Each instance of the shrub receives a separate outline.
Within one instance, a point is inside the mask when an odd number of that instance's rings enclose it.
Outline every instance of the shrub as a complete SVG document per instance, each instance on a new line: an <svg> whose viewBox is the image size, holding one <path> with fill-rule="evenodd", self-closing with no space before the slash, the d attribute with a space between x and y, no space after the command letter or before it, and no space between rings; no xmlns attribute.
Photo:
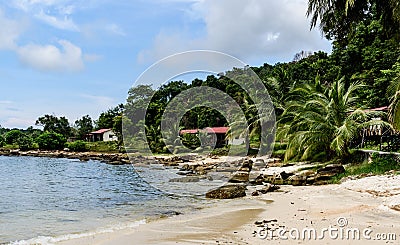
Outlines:
<svg viewBox="0 0 400 245"><path fill-rule="evenodd" d="M217 148L213 149L213 152L212 150L211 155L220 156L224 156L228 155L229 149L230 147L228 146L226 146L222 148Z"/></svg>
<svg viewBox="0 0 400 245"><path fill-rule="evenodd" d="M105 142L101 141L97 141L99 142L88 142L86 143L87 149L88 150L96 152L119 152L118 142L114 141Z"/></svg>
<svg viewBox="0 0 400 245"><path fill-rule="evenodd" d="M19 149L24 150L28 150L33 149L33 141L29 136L25 135L21 135L18 139L17 142Z"/></svg>
<svg viewBox="0 0 400 245"><path fill-rule="evenodd" d="M185 133L182 137L182 144L190 149L195 149L200 146L201 146L201 143L198 135L196 134L192 134Z"/></svg>
<svg viewBox="0 0 400 245"><path fill-rule="evenodd" d="M12 130L6 133L5 138L6 143L11 145L12 144L16 144L18 140L18 139L24 135L20 130L16 129L15 129L13 130Z"/></svg>
<svg viewBox="0 0 400 245"><path fill-rule="evenodd" d="M5 141L4 137L0 135L0 147L3 147L5 143Z"/></svg>
<svg viewBox="0 0 400 245"><path fill-rule="evenodd" d="M400 165L397 159L392 155L379 155L374 153L372 156L372 161L368 162L366 161L360 164L352 164L346 168L346 172L333 177L330 183L337 183L343 178L349 176L360 176L368 174L378 175L387 173L387 172L392 170L396 171L400 171Z"/></svg>
<svg viewBox="0 0 400 245"><path fill-rule="evenodd" d="M67 147L72 151L80 152L88 150L87 149L86 142L82 140L78 140L74 142L67 143Z"/></svg>
<svg viewBox="0 0 400 245"><path fill-rule="evenodd" d="M49 132L45 132L36 139L40 149L47 150L54 150L63 149L66 142L66 140L63 135L56 133Z"/></svg>

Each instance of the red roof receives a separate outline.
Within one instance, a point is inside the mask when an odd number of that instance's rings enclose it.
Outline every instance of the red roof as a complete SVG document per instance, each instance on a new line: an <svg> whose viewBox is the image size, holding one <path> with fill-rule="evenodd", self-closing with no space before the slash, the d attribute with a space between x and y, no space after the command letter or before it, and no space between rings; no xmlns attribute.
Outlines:
<svg viewBox="0 0 400 245"><path fill-rule="evenodd" d="M213 133L214 131L214 133L225 134L228 132L229 128L230 127L208 127L204 129L205 131L209 133Z"/></svg>
<svg viewBox="0 0 400 245"><path fill-rule="evenodd" d="M182 130L181 129L180 134L196 134L198 131L198 129L188 129L186 130Z"/></svg>
<svg viewBox="0 0 400 245"><path fill-rule="evenodd" d="M102 134L111 130L112 129L100 129L98 130L90 133L93 134Z"/></svg>
<svg viewBox="0 0 400 245"><path fill-rule="evenodd" d="M206 128L199 131L201 131L209 133L224 134L228 133L229 127L208 127ZM184 134L186 133L190 134L194 134L198 133L199 129L185 129L187 130L182 130L181 129L180 134Z"/></svg>

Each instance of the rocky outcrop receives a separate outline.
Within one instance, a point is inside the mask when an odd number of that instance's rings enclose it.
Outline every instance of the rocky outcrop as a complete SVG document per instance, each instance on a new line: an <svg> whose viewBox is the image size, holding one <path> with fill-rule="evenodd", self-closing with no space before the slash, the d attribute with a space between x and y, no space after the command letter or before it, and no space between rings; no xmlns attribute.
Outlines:
<svg viewBox="0 0 400 245"><path fill-rule="evenodd" d="M317 170L317 174L319 174L321 176L331 176L331 177L337 174L344 173L345 171L344 167L342 165L338 164L331 164Z"/></svg>
<svg viewBox="0 0 400 245"><path fill-rule="evenodd" d="M242 197L246 196L246 187L242 185L236 185L230 184L232 185L226 185L210 191L206 193L206 198L223 199L231 199L235 198Z"/></svg>
<svg viewBox="0 0 400 245"><path fill-rule="evenodd" d="M52 151L34 150L26 151L14 150L0 149L0 155L7 156L25 156L38 157L61 158L78 159L82 161L96 160L115 165L132 164L127 154L121 153L109 153L87 152L79 152L63 151L57 150L59 151Z"/></svg>
<svg viewBox="0 0 400 245"><path fill-rule="evenodd" d="M267 194L268 192L272 192L277 190L281 188L280 187L276 185L272 185L272 184L267 183L260 189L258 189L253 192L252 191L252 196L258 196L263 194Z"/></svg>
<svg viewBox="0 0 400 245"><path fill-rule="evenodd" d="M339 164L331 164L323 167L321 167L317 170L305 170L298 172L287 172L283 171L278 174L260 175L255 178L251 179L250 183L258 185L265 183L269 183L279 185L292 185L296 186L307 185L320 185L329 183L332 177L345 172L345 168Z"/></svg>
<svg viewBox="0 0 400 245"><path fill-rule="evenodd" d="M185 183L192 182L198 182L200 181L199 177L193 176L185 176L187 177L178 178L174 178L169 180L169 182L181 182Z"/></svg>
<svg viewBox="0 0 400 245"><path fill-rule="evenodd" d="M255 167L259 169L267 167L267 165L263 159L256 159L254 163L253 162L253 167Z"/></svg>
<svg viewBox="0 0 400 245"><path fill-rule="evenodd" d="M234 174L229 181L231 183L245 183L249 182L249 172L245 171L239 171L235 173Z"/></svg>

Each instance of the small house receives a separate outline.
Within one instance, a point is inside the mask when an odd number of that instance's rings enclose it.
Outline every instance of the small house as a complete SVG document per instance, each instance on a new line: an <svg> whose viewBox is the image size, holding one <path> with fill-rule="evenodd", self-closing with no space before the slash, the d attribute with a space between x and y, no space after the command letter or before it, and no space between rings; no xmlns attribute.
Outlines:
<svg viewBox="0 0 400 245"><path fill-rule="evenodd" d="M226 136L229 129L229 127L206 127L208 128L200 129L190 129L182 130L178 133L181 135L188 134L198 134L200 133L208 135L213 134L217 135L216 136L216 142L210 142L207 144L211 145L215 145L214 144L218 147L221 147L227 145L227 143Z"/></svg>
<svg viewBox="0 0 400 245"><path fill-rule="evenodd" d="M215 134L216 136L216 140L215 145L218 147L222 147L228 145L236 145L245 144L245 139L243 138L237 138L226 140L228 139L227 135L230 128L228 127L206 127L208 128L200 129L188 129L182 130L178 133L181 135L186 134L197 134L201 133L206 134ZM209 143L213 145L214 141Z"/></svg>
<svg viewBox="0 0 400 245"><path fill-rule="evenodd" d="M112 130L113 129L100 129L96 131L94 131L86 135L86 139L89 141L93 142L100 141L108 142L109 141L118 141L118 137L116 135Z"/></svg>

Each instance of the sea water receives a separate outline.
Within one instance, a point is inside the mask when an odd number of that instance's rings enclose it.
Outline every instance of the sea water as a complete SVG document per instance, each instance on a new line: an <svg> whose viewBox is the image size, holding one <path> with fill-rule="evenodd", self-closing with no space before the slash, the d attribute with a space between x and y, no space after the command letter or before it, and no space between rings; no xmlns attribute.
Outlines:
<svg viewBox="0 0 400 245"><path fill-rule="evenodd" d="M188 197L168 195L150 186L137 174L133 165L111 165L96 161L83 162L71 159L31 157L10 157L0 156L0 243L12 242L18 244L40 243L44 244L79 237L92 235L98 233L111 232L115 230L136 226L144 223L146 218L191 211L205 205L207 201L198 197Z"/></svg>

